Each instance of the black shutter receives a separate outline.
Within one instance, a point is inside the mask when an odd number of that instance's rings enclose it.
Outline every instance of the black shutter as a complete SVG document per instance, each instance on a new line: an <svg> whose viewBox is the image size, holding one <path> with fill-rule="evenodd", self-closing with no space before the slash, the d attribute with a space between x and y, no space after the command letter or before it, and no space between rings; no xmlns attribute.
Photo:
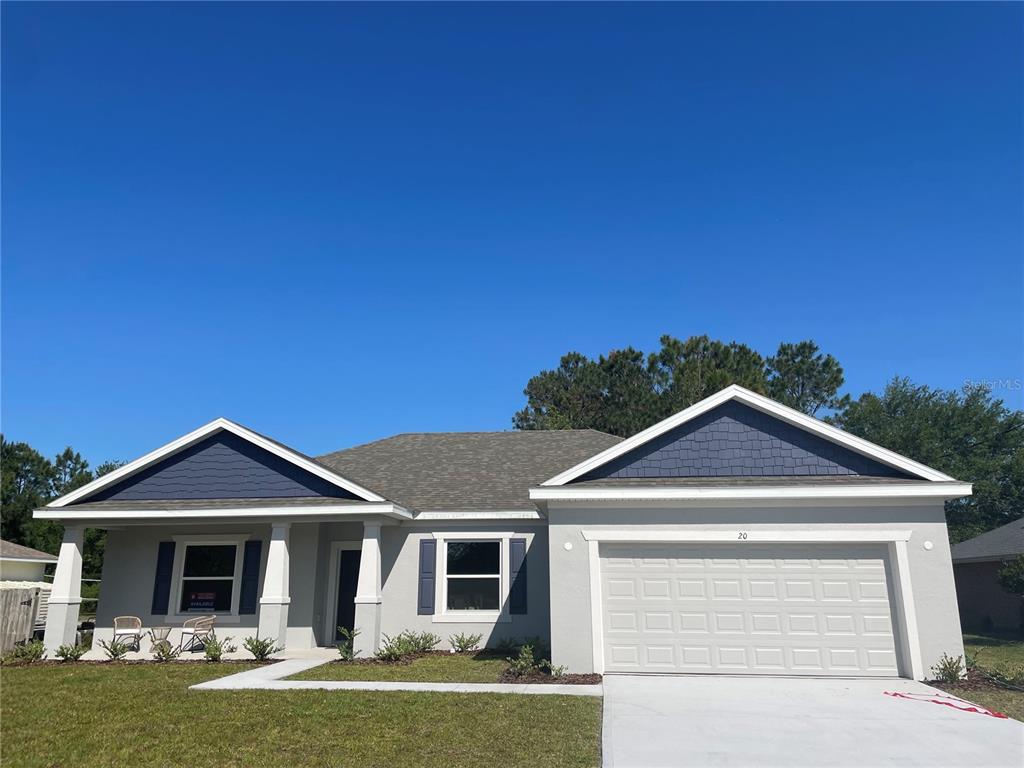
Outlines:
<svg viewBox="0 0 1024 768"><path fill-rule="evenodd" d="M259 574L262 540L250 540L245 542L239 601L239 614L255 614L257 606Z"/></svg>
<svg viewBox="0 0 1024 768"><path fill-rule="evenodd" d="M175 549L175 541L164 541L159 543L151 611L151 615L167 615L169 611L169 599L172 577Z"/></svg>
<svg viewBox="0 0 1024 768"><path fill-rule="evenodd" d="M509 608L510 614L527 614L527 586L526 539L510 539L509 544L510 576Z"/></svg>
<svg viewBox="0 0 1024 768"><path fill-rule="evenodd" d="M420 539L419 560L419 572L417 610L418 615L432 615L435 611L436 561L436 551L437 541L431 538Z"/></svg>

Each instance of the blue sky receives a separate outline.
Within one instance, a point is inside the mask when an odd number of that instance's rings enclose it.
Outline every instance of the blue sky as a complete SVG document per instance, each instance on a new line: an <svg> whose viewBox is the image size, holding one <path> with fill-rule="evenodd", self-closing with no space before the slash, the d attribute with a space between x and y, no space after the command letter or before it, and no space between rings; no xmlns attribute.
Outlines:
<svg viewBox="0 0 1024 768"><path fill-rule="evenodd" d="M402 431L509 429L528 377L573 349L592 355L629 344L651 351L662 333L742 340L768 355L780 341L813 338L846 367L848 392L878 390L896 373L933 386L957 388L967 379L1023 379L1022 5L885 4L739 5L75 5L3 4L2 431L51 454L70 443L92 461L132 458L221 414L313 454ZM1022 407L1021 391L1000 390L1010 404Z"/></svg>

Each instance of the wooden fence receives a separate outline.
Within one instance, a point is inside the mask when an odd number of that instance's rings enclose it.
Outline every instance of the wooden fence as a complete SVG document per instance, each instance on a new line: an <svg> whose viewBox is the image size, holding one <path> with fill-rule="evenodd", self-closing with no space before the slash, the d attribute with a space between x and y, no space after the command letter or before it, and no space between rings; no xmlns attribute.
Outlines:
<svg viewBox="0 0 1024 768"><path fill-rule="evenodd" d="M40 601L40 588L15 588L13 589L0 589L0 653L7 653L19 642L30 639L34 629Z"/></svg>

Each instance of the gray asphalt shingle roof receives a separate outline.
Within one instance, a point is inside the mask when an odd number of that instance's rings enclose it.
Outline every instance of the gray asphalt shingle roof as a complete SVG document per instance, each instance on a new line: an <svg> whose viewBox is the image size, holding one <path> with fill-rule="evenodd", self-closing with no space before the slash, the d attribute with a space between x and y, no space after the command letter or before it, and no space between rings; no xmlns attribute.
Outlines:
<svg viewBox="0 0 1024 768"><path fill-rule="evenodd" d="M1017 520L952 546L952 558L954 562L974 560L996 560L1024 555L1024 517Z"/></svg>
<svg viewBox="0 0 1024 768"><path fill-rule="evenodd" d="M471 432L459 433L407 433L317 457L318 461L345 477L410 510L425 511L536 510L536 506L529 498L529 489L621 441L619 437L593 430L554 430L546 431Z"/></svg>
<svg viewBox="0 0 1024 768"><path fill-rule="evenodd" d="M44 562L57 562L57 556L18 544L4 540L0 540L0 558L8 558L26 560L38 560Z"/></svg>

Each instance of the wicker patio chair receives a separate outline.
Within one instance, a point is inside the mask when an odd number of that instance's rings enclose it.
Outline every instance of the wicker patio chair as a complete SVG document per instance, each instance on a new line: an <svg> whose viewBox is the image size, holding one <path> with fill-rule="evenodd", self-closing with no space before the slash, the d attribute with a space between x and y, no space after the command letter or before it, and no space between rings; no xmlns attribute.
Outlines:
<svg viewBox="0 0 1024 768"><path fill-rule="evenodd" d="M190 651L195 650L197 645L202 648L205 642L214 632L214 627L216 619L216 615L206 615L183 621L179 646L179 651Z"/></svg>
<svg viewBox="0 0 1024 768"><path fill-rule="evenodd" d="M142 633L142 621L139 617L133 616L120 616L114 618L113 624L114 630L113 637L114 641L126 642L136 651L140 650L140 644Z"/></svg>

